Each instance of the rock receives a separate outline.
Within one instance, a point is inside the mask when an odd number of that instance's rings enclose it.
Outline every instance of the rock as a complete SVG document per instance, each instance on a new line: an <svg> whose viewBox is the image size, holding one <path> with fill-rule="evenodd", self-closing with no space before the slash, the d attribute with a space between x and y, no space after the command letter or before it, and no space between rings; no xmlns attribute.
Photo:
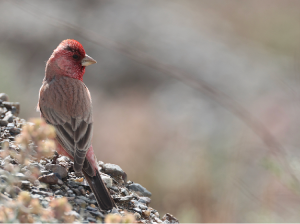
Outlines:
<svg viewBox="0 0 300 224"><path fill-rule="evenodd" d="M130 195L129 194L128 190L126 188L122 188L121 191L121 193L125 195L126 196Z"/></svg>
<svg viewBox="0 0 300 224"><path fill-rule="evenodd" d="M109 189L112 185L112 178L109 177L104 175L101 175L101 177L103 181L106 185Z"/></svg>
<svg viewBox="0 0 300 224"><path fill-rule="evenodd" d="M88 206L85 208L89 211L95 211L95 212L99 210L96 208L90 207L92 206Z"/></svg>
<svg viewBox="0 0 300 224"><path fill-rule="evenodd" d="M139 213L135 212L134 215L134 216L136 220L140 220L141 219L141 215Z"/></svg>
<svg viewBox="0 0 300 224"><path fill-rule="evenodd" d="M98 221L96 219L89 217L87 217L87 220L90 222L96 223Z"/></svg>
<svg viewBox="0 0 300 224"><path fill-rule="evenodd" d="M102 169L104 165L104 162L100 161L98 161L98 164Z"/></svg>
<svg viewBox="0 0 300 224"><path fill-rule="evenodd" d="M73 216L77 219L80 219L80 215L75 211L72 211L64 213L68 216Z"/></svg>
<svg viewBox="0 0 300 224"><path fill-rule="evenodd" d="M146 210L148 207L145 205L141 203L138 203L139 208L143 210Z"/></svg>
<svg viewBox="0 0 300 224"><path fill-rule="evenodd" d="M33 184L35 186L39 186L40 185L40 181L39 180L35 180Z"/></svg>
<svg viewBox="0 0 300 224"><path fill-rule="evenodd" d="M36 194L51 197L49 196L53 196L53 193L43 191L37 190L32 189L31 192L32 194Z"/></svg>
<svg viewBox="0 0 300 224"><path fill-rule="evenodd" d="M14 117L11 112L12 111L8 111L5 115L6 116L2 119L4 120L8 122L8 123L12 123L14 118Z"/></svg>
<svg viewBox="0 0 300 224"><path fill-rule="evenodd" d="M179 223L179 220L172 215L168 213L167 213L163 216L162 221L169 223Z"/></svg>
<svg viewBox="0 0 300 224"><path fill-rule="evenodd" d="M127 195L129 196L122 197L118 200L122 201L129 201L135 197L132 195Z"/></svg>
<svg viewBox="0 0 300 224"><path fill-rule="evenodd" d="M8 122L8 121L1 119L0 120L0 126L7 126Z"/></svg>
<svg viewBox="0 0 300 224"><path fill-rule="evenodd" d="M136 208L133 208L134 211L140 213L141 215L142 211L142 210L138 208L134 207Z"/></svg>
<svg viewBox="0 0 300 224"><path fill-rule="evenodd" d="M6 129L6 130L10 130L10 129L14 128L14 124L12 123L8 123Z"/></svg>
<svg viewBox="0 0 300 224"><path fill-rule="evenodd" d="M18 116L20 109L20 104L17 102L3 102L2 105L3 103L4 107L6 107L7 110L12 110L12 107L15 107L16 108L15 111L14 115L17 116Z"/></svg>
<svg viewBox="0 0 300 224"><path fill-rule="evenodd" d="M108 163L104 165L103 164L103 169L105 173L110 175L114 177L121 176L125 175L125 172L117 165Z"/></svg>
<svg viewBox="0 0 300 224"><path fill-rule="evenodd" d="M80 191L79 190L74 188L73 191L73 193L74 191L77 196L81 195Z"/></svg>
<svg viewBox="0 0 300 224"><path fill-rule="evenodd" d="M86 205L87 204L84 200L77 198L75 198L75 203L79 205Z"/></svg>
<svg viewBox="0 0 300 224"><path fill-rule="evenodd" d="M118 187L111 185L113 186L109 187L111 189L116 192L120 191L118 189Z"/></svg>
<svg viewBox="0 0 300 224"><path fill-rule="evenodd" d="M0 93L0 100L3 101L8 101L9 99L8 95L4 93Z"/></svg>
<svg viewBox="0 0 300 224"><path fill-rule="evenodd" d="M30 182L29 181L25 181L25 180L21 182L21 189L26 190L30 190Z"/></svg>
<svg viewBox="0 0 300 224"><path fill-rule="evenodd" d="M39 203L45 208L48 208L49 202L45 200L43 200Z"/></svg>
<svg viewBox="0 0 300 224"><path fill-rule="evenodd" d="M63 191L61 190L57 190L57 192L56 190L54 194L57 195L63 195Z"/></svg>
<svg viewBox="0 0 300 224"><path fill-rule="evenodd" d="M142 214L147 217L149 217L151 213L151 211L147 209L148 210L143 211Z"/></svg>
<svg viewBox="0 0 300 224"><path fill-rule="evenodd" d="M140 197L138 201L138 202L143 203L147 205L149 205L151 201L152 200L148 197Z"/></svg>
<svg viewBox="0 0 300 224"><path fill-rule="evenodd" d="M94 200L96 199L93 193L91 193L88 197L89 199Z"/></svg>
<svg viewBox="0 0 300 224"><path fill-rule="evenodd" d="M139 184L138 183L134 183L126 187L129 189L137 192L142 196L150 197L152 195L151 192L150 192L145 188Z"/></svg>
<svg viewBox="0 0 300 224"><path fill-rule="evenodd" d="M55 173L58 173L59 174L61 178L63 178L67 177L68 173L65 167L61 166L62 165L52 164L47 164L45 167L45 169L50 170Z"/></svg>
<svg viewBox="0 0 300 224"><path fill-rule="evenodd" d="M16 135L21 133L21 129L19 128L14 127L9 130L11 134L12 134Z"/></svg>
<svg viewBox="0 0 300 224"><path fill-rule="evenodd" d="M13 194L17 195L22 191L19 187L15 186L13 186L11 192L9 192L12 196Z"/></svg>
<svg viewBox="0 0 300 224"><path fill-rule="evenodd" d="M51 185L54 184L63 184L63 183L58 177L55 173L50 173L52 174L44 175L38 178L39 181L44 183L51 184Z"/></svg>
<svg viewBox="0 0 300 224"><path fill-rule="evenodd" d="M99 211L89 211L90 213L91 214L97 217L99 217L103 219L104 217L104 215Z"/></svg>
<svg viewBox="0 0 300 224"><path fill-rule="evenodd" d="M86 192L84 188L83 188L79 191L83 194L81 195L86 195Z"/></svg>
<svg viewBox="0 0 300 224"><path fill-rule="evenodd" d="M13 160L10 155L6 157L2 160L1 165L1 166L5 166L7 164L11 163Z"/></svg>

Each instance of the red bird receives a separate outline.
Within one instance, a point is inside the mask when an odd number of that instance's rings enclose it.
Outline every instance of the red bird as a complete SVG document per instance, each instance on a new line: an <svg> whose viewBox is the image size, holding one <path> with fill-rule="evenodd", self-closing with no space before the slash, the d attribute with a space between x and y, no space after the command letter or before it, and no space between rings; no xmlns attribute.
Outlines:
<svg viewBox="0 0 300 224"><path fill-rule="evenodd" d="M56 48L47 62L45 72L45 76L39 94L38 108L43 118L50 124L56 128L57 152L62 155L67 156L74 161L74 167L75 173L83 173L93 192L101 209L106 210L112 209L115 205L105 185L102 180L98 170L98 166L91 142L93 129L92 108L92 103L90 93L88 89L83 82L83 76L85 72L85 67L97 62L85 53L83 46L76 40L67 39L61 42L57 48Z"/></svg>

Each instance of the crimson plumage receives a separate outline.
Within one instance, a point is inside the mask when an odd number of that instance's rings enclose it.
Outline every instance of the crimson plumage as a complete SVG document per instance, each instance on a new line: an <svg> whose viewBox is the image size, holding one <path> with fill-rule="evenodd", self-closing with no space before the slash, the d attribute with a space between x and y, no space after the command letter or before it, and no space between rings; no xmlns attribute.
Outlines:
<svg viewBox="0 0 300 224"><path fill-rule="evenodd" d="M45 75L41 89L40 88L38 107L42 116L47 122L55 127L57 136L57 152L68 157L74 161L74 169L76 173L83 172L94 194L101 209L108 210L112 209L115 205L109 193L100 176L96 159L91 143L93 127L92 108L92 100L88 89L83 82L83 76L85 72L85 67L97 62L87 55L83 47L78 41L69 39L61 42L57 48L56 48L46 64Z"/></svg>

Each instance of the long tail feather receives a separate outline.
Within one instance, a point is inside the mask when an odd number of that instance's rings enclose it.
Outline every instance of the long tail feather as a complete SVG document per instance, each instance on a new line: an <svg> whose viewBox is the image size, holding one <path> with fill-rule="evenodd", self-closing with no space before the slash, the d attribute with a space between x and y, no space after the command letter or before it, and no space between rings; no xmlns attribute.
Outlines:
<svg viewBox="0 0 300 224"><path fill-rule="evenodd" d="M97 170L96 172L96 176L90 177L83 169L83 173L85 177L89 184L89 185L95 196L99 206L102 210L111 210L114 206L115 208L115 204L110 194L101 177L99 172Z"/></svg>

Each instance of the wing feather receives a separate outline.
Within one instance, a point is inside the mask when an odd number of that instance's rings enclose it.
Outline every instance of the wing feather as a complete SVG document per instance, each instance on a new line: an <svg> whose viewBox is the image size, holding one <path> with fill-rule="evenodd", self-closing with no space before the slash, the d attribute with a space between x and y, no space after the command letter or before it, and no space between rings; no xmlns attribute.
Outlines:
<svg viewBox="0 0 300 224"><path fill-rule="evenodd" d="M74 170L79 173L83 168L87 174L91 176L95 176L95 171L89 162L86 158L86 153L91 145L92 133L92 107L90 94L86 86L79 80L66 77L55 77L50 81L44 80L43 85L40 90L39 106L42 116L46 121L47 123L51 124L55 127L58 141L62 146L74 159Z"/></svg>

